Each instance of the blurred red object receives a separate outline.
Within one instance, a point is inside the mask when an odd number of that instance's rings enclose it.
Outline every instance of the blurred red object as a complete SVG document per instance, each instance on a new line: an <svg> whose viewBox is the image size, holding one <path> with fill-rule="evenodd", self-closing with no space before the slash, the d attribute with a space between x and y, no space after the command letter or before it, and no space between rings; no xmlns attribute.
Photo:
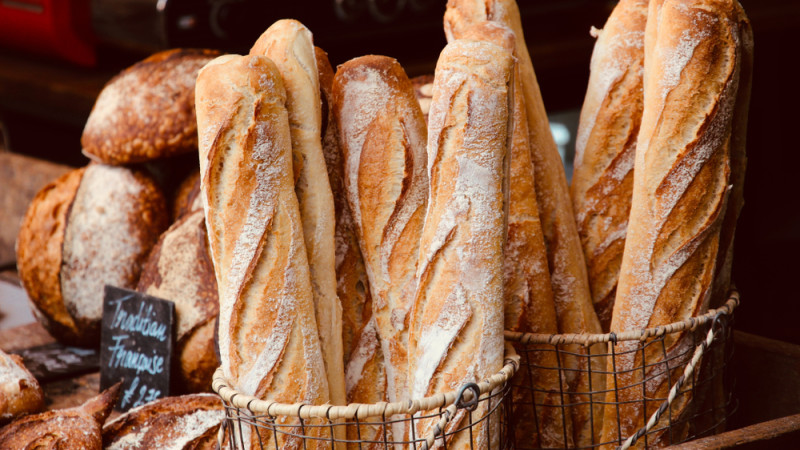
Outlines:
<svg viewBox="0 0 800 450"><path fill-rule="evenodd" d="M90 0L0 0L0 46L28 51L48 56L52 56L85 66L95 66L96 56L91 21Z"/></svg>

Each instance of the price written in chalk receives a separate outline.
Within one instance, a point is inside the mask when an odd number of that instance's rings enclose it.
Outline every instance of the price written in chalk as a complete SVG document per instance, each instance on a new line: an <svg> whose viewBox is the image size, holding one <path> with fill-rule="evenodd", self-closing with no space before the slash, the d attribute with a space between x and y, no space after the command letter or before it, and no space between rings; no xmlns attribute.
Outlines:
<svg viewBox="0 0 800 450"><path fill-rule="evenodd" d="M101 368L101 388L106 388L123 379L122 394L116 409L123 411L169 395L170 379L170 365L172 352L174 320L174 306L172 302L121 288L106 286L104 304L100 358Z"/></svg>

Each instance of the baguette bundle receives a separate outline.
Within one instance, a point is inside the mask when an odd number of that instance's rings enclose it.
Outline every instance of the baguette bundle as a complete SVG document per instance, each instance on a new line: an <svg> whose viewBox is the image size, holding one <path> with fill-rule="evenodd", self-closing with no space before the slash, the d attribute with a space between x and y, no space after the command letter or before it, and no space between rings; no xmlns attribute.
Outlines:
<svg viewBox="0 0 800 450"><path fill-rule="evenodd" d="M614 9L602 30L592 30L597 37L592 57L589 84L580 117L571 190L576 220L586 261L594 306L604 331L609 330L629 216L634 174L633 169L637 138L641 121L643 96L644 37L648 0L621 0Z"/></svg>
<svg viewBox="0 0 800 450"><path fill-rule="evenodd" d="M420 255L417 270L418 286L413 308L409 336L409 382L411 398L418 398L450 390L456 390L466 382L485 379L501 369L503 361L503 252L507 222L507 194L504 189L513 116L513 56L503 48L487 42L456 40L446 46L437 63L429 121L428 148L429 200L420 245ZM447 448L468 448L471 434L477 448L497 447L497 424L484 421L472 426L472 432L459 434ZM436 421L429 419L416 421L416 436L426 436ZM461 409L450 421L445 430L449 432L461 426L466 413ZM487 405L483 402L472 415L480 417L487 412Z"/></svg>
<svg viewBox="0 0 800 450"><path fill-rule="evenodd" d="M286 403L326 404L330 398L315 316L310 272L304 244L302 223L292 175L292 146L283 80L275 64L266 57L229 55L217 58L201 70L197 82L197 111L200 147L201 186L211 253L219 289L220 310L218 336L223 373L236 389L249 395ZM279 447L300 445L300 438L281 434L274 443L272 433L263 432L255 439L250 428L242 427L240 436L247 449L262 443ZM322 436L326 431L314 427L305 433Z"/></svg>
<svg viewBox="0 0 800 450"><path fill-rule="evenodd" d="M644 107L636 151L635 176L630 216L611 327L615 332L653 327L687 319L708 310L720 244L721 229L731 189L732 124L736 113L739 78L748 30L743 12L735 0L655 0L650 2L645 41ZM621 430L614 419L603 423L603 442L629 436L644 424L643 416L652 414L661 402L651 402L642 412L642 398L664 398L678 373L667 374L665 364L654 364L661 360L661 345L646 349L647 373L630 369L641 366L641 352L619 355L616 360L618 401L624 403L608 408L619 408ZM694 345L690 331L665 335L666 356L674 368ZM687 429L676 429L648 439L648 445L662 445L686 435ZM678 419L688 413L689 392L676 399L669 416ZM618 346L618 353L635 348L636 342L625 342ZM643 377L652 377L647 382L642 390Z"/></svg>

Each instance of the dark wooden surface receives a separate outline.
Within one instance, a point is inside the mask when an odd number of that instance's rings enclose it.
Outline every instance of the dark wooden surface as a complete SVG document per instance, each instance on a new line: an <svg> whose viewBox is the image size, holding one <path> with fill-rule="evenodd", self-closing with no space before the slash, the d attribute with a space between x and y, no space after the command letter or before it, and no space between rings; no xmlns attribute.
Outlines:
<svg viewBox="0 0 800 450"><path fill-rule="evenodd" d="M800 447L800 414L760 423L714 436L697 440L682 444L668 447L672 450L703 450L736 448L741 450L768 449L792 449Z"/></svg>

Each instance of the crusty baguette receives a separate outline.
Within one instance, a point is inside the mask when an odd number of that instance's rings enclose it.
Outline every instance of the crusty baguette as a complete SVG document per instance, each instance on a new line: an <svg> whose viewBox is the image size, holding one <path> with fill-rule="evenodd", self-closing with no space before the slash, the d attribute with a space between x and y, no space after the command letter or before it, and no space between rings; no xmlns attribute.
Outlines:
<svg viewBox="0 0 800 450"><path fill-rule="evenodd" d="M312 289L291 165L291 141L283 80L274 63L266 57L229 55L215 59L200 71L196 88L197 110L200 148L201 188L209 237L210 251L218 283L220 302L218 341L223 373L236 389L246 394L285 403L303 402L320 406L330 400L314 312ZM273 447L298 445L297 438L281 435L275 443L271 433L262 433L261 439ZM242 428L246 448L258 445L259 439L251 439L251 429ZM324 429L306 429L307 434L325 434Z"/></svg>
<svg viewBox="0 0 800 450"><path fill-rule="evenodd" d="M655 0L650 3L645 45L644 111L636 150L635 177L630 219L611 326L612 332L641 329L680 321L704 312L709 304L719 245L720 231L730 190L731 125L733 120L741 62L741 19L734 0ZM650 415L661 403L651 401L643 411L641 398L666 398L670 385L679 375L674 369L667 377L661 346L651 346L644 352L648 367L645 373L637 369L642 363L641 352L618 354L636 348L636 342L625 342L617 346L616 370L617 392L619 407L621 430L614 414L604 422L603 441L630 436L644 423L643 415ZM688 359L693 341L691 331L665 335L665 349L672 368ZM664 445L685 435L686 429L648 437L648 445ZM674 401L670 417L681 418L692 396L689 391ZM650 378L642 393L642 376Z"/></svg>
<svg viewBox="0 0 800 450"><path fill-rule="evenodd" d="M560 333L601 333L601 328L592 304L584 258L574 218L563 166L552 134L531 60L525 42L518 7L514 0L449 0L445 17L445 32L449 40L459 38L472 24L486 20L498 22L513 30L525 102L530 147L534 168L534 180L538 210L547 249L549 267L559 329ZM606 380L601 372L606 368L602 357L591 357L593 377L590 383L588 375L587 358L564 355L562 365L568 369L565 373L570 391L576 393L571 400L573 404L571 411L576 446L590 446L594 435L598 434L603 408L597 402L590 412L589 398L581 393L601 390ZM604 345L596 345L590 348L574 345L565 348L572 354L605 353ZM593 397L595 402L603 401L599 394Z"/></svg>
<svg viewBox="0 0 800 450"><path fill-rule="evenodd" d="M70 450L103 450L102 433L102 426L110 414L119 397L121 381L81 405L72 408L57 410L52 410L41 413L24 416L0 429L0 449L47 449Z"/></svg>
<svg viewBox="0 0 800 450"><path fill-rule="evenodd" d="M641 121L643 98L644 38L648 0L622 0L614 9L602 30L592 30L597 37L591 62L591 73L579 123L571 191L578 229L586 260L594 306L604 332L609 329L627 227L633 184L633 166L638 132Z"/></svg>
<svg viewBox="0 0 800 450"><path fill-rule="evenodd" d="M19 416L40 411L44 406L44 394L37 380L27 369L18 355L10 355L0 350L0 427Z"/></svg>
<svg viewBox="0 0 800 450"><path fill-rule="evenodd" d="M534 171L530 148L524 99L519 72L519 64L515 64L513 119L514 126L510 150L508 227L504 267L505 329L519 332L553 334L558 333L557 322L546 249L540 221L534 186ZM571 417L562 415L561 396L559 392L561 383L556 353L544 350L550 346L538 346L541 350L533 350L536 346L528 345L526 353L531 370L521 369L514 381L520 386L511 418L516 444L521 447L563 448L572 446ZM464 30L462 39L483 40L494 43L513 53L515 49L515 40L512 30L496 22L479 22ZM537 387L536 395L532 397L531 385Z"/></svg>
<svg viewBox="0 0 800 450"><path fill-rule="evenodd" d="M173 394L183 393L210 392L213 373L219 365L214 346L214 329L219 311L218 289L213 267L208 250L204 213L200 204L200 209L182 217L162 234L144 265L137 287L137 291L172 301L175 305L176 324L175 343L176 370L173 374Z"/></svg>
<svg viewBox="0 0 800 450"><path fill-rule="evenodd" d="M412 399L459 389L464 383L483 380L501 369L503 362L503 255L507 222L507 202L504 190L512 116L514 59L510 52L491 43L459 40L448 44L442 52L437 63L429 123L428 147L429 199L421 241L417 275L419 282L413 306L409 336L409 385ZM493 448L497 446L498 431L487 420L472 426L472 433L460 433L447 448L470 448L470 434L474 437L474 448ZM419 420L416 425L416 437L426 437L435 420ZM463 409L447 425L448 432L465 425ZM488 412L483 402L472 415L477 419Z"/></svg>
<svg viewBox="0 0 800 450"><path fill-rule="evenodd" d="M428 189L425 148L427 135L423 117L409 80L399 63L391 58L380 56L364 56L349 61L340 66L334 79L333 92L334 116L339 132L345 167L345 187L370 282L373 312L381 342L387 379L388 398L392 401L402 401L408 398L407 379L408 312L415 287L415 273ZM401 432L399 423L395 431Z"/></svg>
<svg viewBox="0 0 800 450"><path fill-rule="evenodd" d="M368 277L360 248L352 215L347 200L344 185L344 163L342 151L339 142L339 133L333 117L333 100L332 95L334 72L324 51L317 47L316 54L325 122L325 129L322 140L322 146L334 201L336 221L335 234L335 255L338 297L342 306L342 334L344 362L348 362L358 342L358 334L372 316L372 308ZM348 395L348 402L354 402Z"/></svg>
<svg viewBox="0 0 800 450"><path fill-rule="evenodd" d="M323 356L330 389L331 401L335 404L345 404L344 369L342 341L342 309L336 293L337 289L335 266L335 210L321 143L321 111L319 77L311 32L299 22L292 20L278 20L259 37L249 54L266 56L274 61L283 79L287 97L286 105L289 117L295 178L295 190L299 204L313 292L313 298Z"/></svg>
<svg viewBox="0 0 800 450"><path fill-rule="evenodd" d="M113 450L158 449L165 450L212 450L217 448L217 436L220 425L225 417L225 411L220 397L214 394L196 394L162 398L133 409L104 425L102 432L104 450Z"/></svg>

